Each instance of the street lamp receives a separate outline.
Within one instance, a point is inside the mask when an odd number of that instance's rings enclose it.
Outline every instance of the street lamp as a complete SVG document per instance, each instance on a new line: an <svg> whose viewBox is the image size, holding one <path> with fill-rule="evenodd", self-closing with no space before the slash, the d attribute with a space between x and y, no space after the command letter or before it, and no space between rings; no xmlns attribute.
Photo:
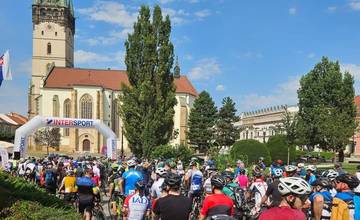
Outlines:
<svg viewBox="0 0 360 220"><path fill-rule="evenodd" d="M121 159L123 159L124 155L123 139L123 127L121 127Z"/></svg>

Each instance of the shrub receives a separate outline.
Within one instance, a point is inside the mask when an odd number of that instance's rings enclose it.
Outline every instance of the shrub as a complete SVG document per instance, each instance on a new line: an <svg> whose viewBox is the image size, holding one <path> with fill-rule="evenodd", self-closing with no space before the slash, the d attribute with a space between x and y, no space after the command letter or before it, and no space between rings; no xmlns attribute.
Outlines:
<svg viewBox="0 0 360 220"><path fill-rule="evenodd" d="M264 157L264 161L268 166L271 162L271 159L268 148L267 149L266 145L255 140L243 140L236 142L231 149L230 154L233 159L234 160L238 159L242 156L247 155L248 161L249 164L254 163L256 163L259 158L260 157Z"/></svg>
<svg viewBox="0 0 360 220"><path fill-rule="evenodd" d="M287 163L288 151L288 145L286 142L286 136L284 135L278 134L280 135L271 136L268 141L267 144L267 146L269 150L270 155L272 159L272 160L276 160L280 159L284 161L284 163ZM290 162L295 160L296 158L295 147L290 147Z"/></svg>
<svg viewBox="0 0 360 220"><path fill-rule="evenodd" d="M178 145L174 146L170 145L162 145L157 147L156 147L154 151L152 152L151 157L151 158L156 159L162 158L163 159L167 159L176 158L186 162L190 160L193 154L193 151L185 145Z"/></svg>

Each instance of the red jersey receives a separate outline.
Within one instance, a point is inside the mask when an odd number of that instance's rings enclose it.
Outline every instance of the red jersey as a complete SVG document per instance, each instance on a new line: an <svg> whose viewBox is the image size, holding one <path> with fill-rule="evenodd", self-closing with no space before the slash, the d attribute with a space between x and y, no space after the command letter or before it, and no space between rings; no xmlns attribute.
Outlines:
<svg viewBox="0 0 360 220"><path fill-rule="evenodd" d="M202 215L207 217L220 214L224 214L232 216L234 215L234 210L233 206L234 206L233 202L229 197L224 194L211 194L213 195L206 196L204 200L201 212Z"/></svg>
<svg viewBox="0 0 360 220"><path fill-rule="evenodd" d="M306 216L305 215L302 211L288 207L273 207L275 208L271 208L261 213L259 220L302 220L306 220Z"/></svg>

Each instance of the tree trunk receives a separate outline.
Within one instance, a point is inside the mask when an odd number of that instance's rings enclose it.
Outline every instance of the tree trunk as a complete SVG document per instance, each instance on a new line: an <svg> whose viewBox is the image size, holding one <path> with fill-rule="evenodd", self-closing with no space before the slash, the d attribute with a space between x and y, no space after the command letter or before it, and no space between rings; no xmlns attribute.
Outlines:
<svg viewBox="0 0 360 220"><path fill-rule="evenodd" d="M49 146L47 146L47 155L49 155Z"/></svg>
<svg viewBox="0 0 360 220"><path fill-rule="evenodd" d="M338 162L344 162L344 152L342 148L340 151L339 149L338 158Z"/></svg>

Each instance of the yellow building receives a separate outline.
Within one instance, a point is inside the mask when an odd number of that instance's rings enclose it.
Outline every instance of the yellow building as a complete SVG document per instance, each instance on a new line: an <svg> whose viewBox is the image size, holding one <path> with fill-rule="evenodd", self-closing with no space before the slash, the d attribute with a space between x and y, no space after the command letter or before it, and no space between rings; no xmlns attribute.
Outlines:
<svg viewBox="0 0 360 220"><path fill-rule="evenodd" d="M126 72L121 70L112 70L90 69L73 68L75 21L71 0L33 0L33 47L32 80L29 90L29 117L32 118L36 115L60 117L83 118L100 119L115 132L118 138L117 147L118 151L122 146L128 151L127 141L122 134L122 122L117 113L119 105L118 97L121 92L121 83L129 84ZM188 78L183 75L175 79L177 105L175 106L174 125L174 133L177 133L171 141L172 144L186 143L186 133L188 117L197 93ZM81 129L65 128L61 130L62 139L59 151L74 152L86 152L99 153L106 142L98 131L89 129ZM36 147L34 143L30 143L29 150L43 150Z"/></svg>

